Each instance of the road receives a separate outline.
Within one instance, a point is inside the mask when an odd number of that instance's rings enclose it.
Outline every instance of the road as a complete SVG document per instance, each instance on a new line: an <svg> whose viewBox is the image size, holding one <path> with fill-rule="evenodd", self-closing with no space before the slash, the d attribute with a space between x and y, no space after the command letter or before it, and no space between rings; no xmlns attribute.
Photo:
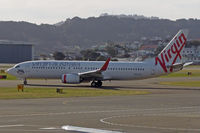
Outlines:
<svg viewBox="0 0 200 133"><path fill-rule="evenodd" d="M5 133L50 133L54 132L59 133L71 133L71 130L93 130L97 132L100 130L104 130L104 132L108 132L113 131L113 133L122 132L131 133L135 132L140 133L177 133L200 132L200 88L177 87L163 86L155 84L154 83L164 79L159 78L150 83L150 80L139 81L109 82L105 83L106 88L130 89L145 90L151 91L153 94L130 96L116 96L75 98L60 98L38 99L3 100L0 100L0 132ZM35 80L30 83L45 82ZM76 86L70 86L74 88L82 86L80 85ZM83 84L84 88L87 87L87 84ZM68 129L62 129L68 125ZM7 84L6 80L3 84ZM47 81L53 83L55 81ZM182 80L181 78L176 80Z"/></svg>

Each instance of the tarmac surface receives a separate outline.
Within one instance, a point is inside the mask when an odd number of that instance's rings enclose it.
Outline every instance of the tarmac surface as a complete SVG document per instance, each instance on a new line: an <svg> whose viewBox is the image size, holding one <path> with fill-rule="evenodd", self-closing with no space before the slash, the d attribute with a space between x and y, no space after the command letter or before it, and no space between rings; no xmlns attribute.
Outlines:
<svg viewBox="0 0 200 133"><path fill-rule="evenodd" d="M186 80L200 80L197 78L193 79L193 78L157 78L153 79L136 81L124 81L106 82L104 89L125 89L146 90L152 92L152 94L145 95L123 96L90 97L76 98L60 98L38 99L3 100L0 100L0 133L72 133L75 131L79 133L88 132L98 133L102 132L109 133L117 133L121 132L132 133L134 132L139 133L194 133L200 132L200 87L192 87L194 88L184 87L165 86L156 84L161 81ZM54 80L47 81L33 80L29 82L32 85L46 84L47 85L59 82ZM0 86L2 87L15 86L20 81L0 81ZM70 87L77 88L88 88L90 84L83 84L79 85L68 86Z"/></svg>

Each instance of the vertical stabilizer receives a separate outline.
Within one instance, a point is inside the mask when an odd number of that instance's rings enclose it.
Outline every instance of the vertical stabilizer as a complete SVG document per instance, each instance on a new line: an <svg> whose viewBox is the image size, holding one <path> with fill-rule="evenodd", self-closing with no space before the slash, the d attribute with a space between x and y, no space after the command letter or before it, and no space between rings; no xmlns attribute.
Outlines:
<svg viewBox="0 0 200 133"><path fill-rule="evenodd" d="M162 68L164 72L169 73L167 72L172 72L173 70L173 68L168 68L168 66L171 66L176 63L180 63L182 59L182 52L185 46L187 40L188 30L180 30L175 36L161 52L155 59L155 65L160 65Z"/></svg>

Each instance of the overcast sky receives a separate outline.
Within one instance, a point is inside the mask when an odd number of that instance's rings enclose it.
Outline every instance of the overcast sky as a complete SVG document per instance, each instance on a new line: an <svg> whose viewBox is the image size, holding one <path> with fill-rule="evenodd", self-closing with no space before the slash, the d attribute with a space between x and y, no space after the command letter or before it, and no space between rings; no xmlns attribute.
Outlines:
<svg viewBox="0 0 200 133"><path fill-rule="evenodd" d="M98 16L103 13L114 14L135 14L142 15L150 17L151 16L156 16L162 18L166 18L175 20L181 18L196 18L200 19L200 0L0 0L0 21L6 21L10 20L15 21L26 21L39 24L44 23L53 24L62 21L66 20L66 18L71 18L77 16L86 18L93 16Z"/></svg>

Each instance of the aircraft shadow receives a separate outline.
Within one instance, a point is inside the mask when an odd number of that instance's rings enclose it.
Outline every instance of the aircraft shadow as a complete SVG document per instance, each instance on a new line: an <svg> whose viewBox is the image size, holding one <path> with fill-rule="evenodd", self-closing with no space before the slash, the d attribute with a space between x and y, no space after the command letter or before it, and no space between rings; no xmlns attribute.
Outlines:
<svg viewBox="0 0 200 133"><path fill-rule="evenodd" d="M50 85L36 84L28 84L25 86L29 86L44 87L58 87L56 88L61 87L67 88L66 89L70 87L71 88L87 88L85 87L90 88L98 89L113 90L121 90L118 88L122 88L124 87L114 86L103 86L98 88L89 86L89 85L76 86L68 85Z"/></svg>
<svg viewBox="0 0 200 133"><path fill-rule="evenodd" d="M200 88L176 88L178 87L174 88L169 87L171 88L169 88L165 87L167 88L155 87L127 87L125 88L134 89L139 89L152 90L181 90L179 91L184 90L196 90L200 91Z"/></svg>
<svg viewBox="0 0 200 133"><path fill-rule="evenodd" d="M89 85L74 86L72 85L51 85L35 84L28 84L25 86L31 86L46 87L58 87L56 88L62 87L66 88L66 89L70 87L71 88L88 88L101 89L110 90L114 90L129 89L133 89L137 90L135 89L139 90L137 89L153 90L181 90L179 91L184 90L195 90L200 91L200 88L176 88L178 87L174 88L169 88L165 87L167 88L153 87L145 87L131 86L133 87L129 86L103 86L99 88L92 87Z"/></svg>

